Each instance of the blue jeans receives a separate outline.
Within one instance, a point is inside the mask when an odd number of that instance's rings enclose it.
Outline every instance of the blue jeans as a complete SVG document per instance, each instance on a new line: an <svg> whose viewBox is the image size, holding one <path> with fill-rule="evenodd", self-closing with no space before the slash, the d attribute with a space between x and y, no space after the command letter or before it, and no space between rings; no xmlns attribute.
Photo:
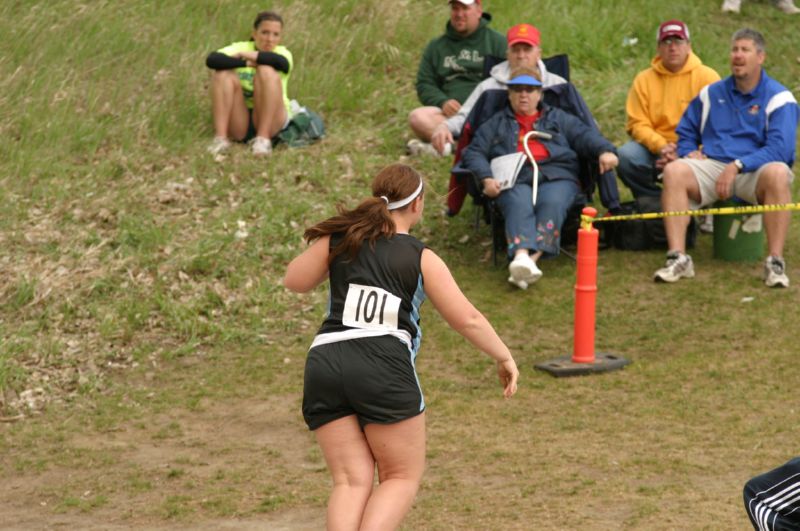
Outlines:
<svg viewBox="0 0 800 531"><path fill-rule="evenodd" d="M568 211L580 189L577 182L565 179L550 181L540 181L536 207L532 206L532 184L518 183L512 188L504 191L495 199L505 219L505 228L509 258L513 257L517 249L524 248L534 252L541 251L546 254L556 256L559 252L561 229Z"/></svg>
<svg viewBox="0 0 800 531"><path fill-rule="evenodd" d="M635 199L641 196L651 196L660 197L661 189L656 183L656 177L658 172L655 167L655 162L659 157L653 154L639 142L629 141L618 149L619 164L617 168L617 174L626 186L630 188Z"/></svg>

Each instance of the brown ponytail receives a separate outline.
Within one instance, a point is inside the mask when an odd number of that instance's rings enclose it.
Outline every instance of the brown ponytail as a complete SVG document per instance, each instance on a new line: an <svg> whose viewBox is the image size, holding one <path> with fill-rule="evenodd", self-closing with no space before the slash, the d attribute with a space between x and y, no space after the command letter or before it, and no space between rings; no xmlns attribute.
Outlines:
<svg viewBox="0 0 800 531"><path fill-rule="evenodd" d="M402 200L413 194L420 184L422 177L417 171L407 165L396 163L383 168L375 177L372 184L372 197L364 200L354 209L348 210L342 205L337 205L338 214L307 229L304 233L304 237L308 243L321 237L338 233L344 233L344 239L331 251L330 259L344 252L351 260L357 255L365 239L372 245L381 237L392 237L396 231L395 223L389 212L388 203ZM396 210L408 209L407 205Z"/></svg>

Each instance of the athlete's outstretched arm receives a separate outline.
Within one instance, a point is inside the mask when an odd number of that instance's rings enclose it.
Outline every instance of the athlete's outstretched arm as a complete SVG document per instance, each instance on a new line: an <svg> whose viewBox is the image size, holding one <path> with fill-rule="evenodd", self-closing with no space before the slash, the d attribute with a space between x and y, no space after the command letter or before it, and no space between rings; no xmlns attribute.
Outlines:
<svg viewBox="0 0 800 531"><path fill-rule="evenodd" d="M431 249L423 249L421 264L425 293L437 310L451 327L463 336L479 349L496 360L498 373L507 399L517 391L518 369L510 352L486 318L475 308L461 291L445 263Z"/></svg>
<svg viewBox="0 0 800 531"><path fill-rule="evenodd" d="M328 266L330 236L323 236L315 241L303 252L292 260L288 266L283 282L284 286L293 292L304 293L315 288L327 279L329 270Z"/></svg>

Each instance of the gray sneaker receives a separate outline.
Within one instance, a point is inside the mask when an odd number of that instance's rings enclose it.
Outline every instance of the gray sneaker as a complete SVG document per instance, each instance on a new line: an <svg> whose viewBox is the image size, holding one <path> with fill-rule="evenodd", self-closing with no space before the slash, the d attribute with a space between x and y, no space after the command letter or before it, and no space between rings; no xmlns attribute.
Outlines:
<svg viewBox="0 0 800 531"><path fill-rule="evenodd" d="M693 278L695 274L692 259L689 255L671 250L667 255L666 265L654 273L654 281L659 282L665 282L672 283L677 281L681 278Z"/></svg>
<svg viewBox="0 0 800 531"><path fill-rule="evenodd" d="M210 154L215 156L223 153L228 150L231 146L231 142L225 137L216 136L206 149Z"/></svg>
<svg viewBox="0 0 800 531"><path fill-rule="evenodd" d="M700 218L699 229L702 233L713 234L714 229L713 220L713 215L705 215Z"/></svg>
<svg viewBox="0 0 800 531"><path fill-rule="evenodd" d="M272 145L270 139L260 136L256 136L251 142L251 149L253 154L257 156L266 156L272 154Z"/></svg>
<svg viewBox="0 0 800 531"><path fill-rule="evenodd" d="M800 13L800 8L795 6L793 0L778 0L774 3L778 9L787 14L795 14Z"/></svg>
<svg viewBox="0 0 800 531"><path fill-rule="evenodd" d="M740 11L741 0L724 0L721 9L723 13L739 13Z"/></svg>
<svg viewBox="0 0 800 531"><path fill-rule="evenodd" d="M414 156L419 156L421 155L435 157L440 157L441 155L434 147L432 144L416 139L408 140L406 147L407 154Z"/></svg>
<svg viewBox="0 0 800 531"><path fill-rule="evenodd" d="M783 258L779 257L769 256L766 260L764 267L764 278L766 286L771 287L781 287L785 288L789 286L789 281L788 277L785 273L785 262Z"/></svg>

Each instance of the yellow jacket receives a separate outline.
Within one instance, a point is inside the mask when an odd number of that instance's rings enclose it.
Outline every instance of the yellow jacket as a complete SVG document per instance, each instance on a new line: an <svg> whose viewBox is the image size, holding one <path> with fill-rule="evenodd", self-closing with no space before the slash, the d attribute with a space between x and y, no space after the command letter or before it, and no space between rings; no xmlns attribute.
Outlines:
<svg viewBox="0 0 800 531"><path fill-rule="evenodd" d="M677 142L675 130L683 113L691 101L704 86L720 80L718 73L713 69L702 64L701 60L691 51L686 62L681 70L675 73L669 71L663 66L660 57L656 56L651 63L651 67L638 73L628 94L626 108L628 117L626 129L632 138L646 147L656 155L668 142Z"/></svg>

